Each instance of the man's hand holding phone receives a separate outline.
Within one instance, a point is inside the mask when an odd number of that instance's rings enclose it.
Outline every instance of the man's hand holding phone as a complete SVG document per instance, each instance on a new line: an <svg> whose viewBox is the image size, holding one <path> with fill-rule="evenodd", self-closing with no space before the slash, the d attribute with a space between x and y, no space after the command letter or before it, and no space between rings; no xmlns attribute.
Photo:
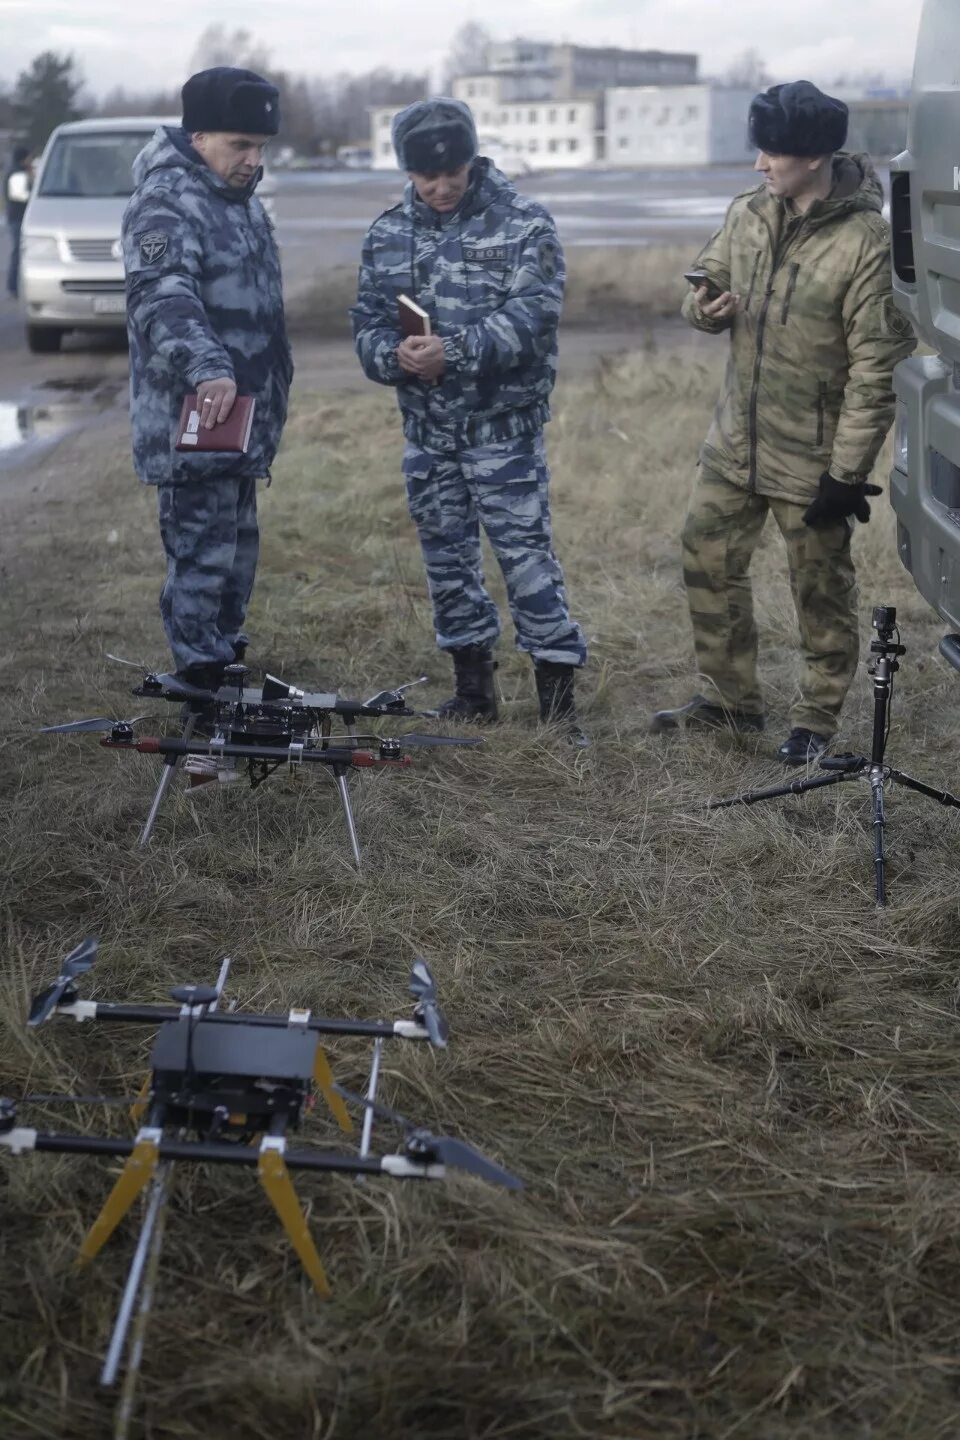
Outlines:
<svg viewBox="0 0 960 1440"><path fill-rule="evenodd" d="M707 318L713 320L726 320L734 317L740 308L740 296L730 291L721 291L705 270L684 272L684 278L694 287L696 302L702 314Z"/></svg>

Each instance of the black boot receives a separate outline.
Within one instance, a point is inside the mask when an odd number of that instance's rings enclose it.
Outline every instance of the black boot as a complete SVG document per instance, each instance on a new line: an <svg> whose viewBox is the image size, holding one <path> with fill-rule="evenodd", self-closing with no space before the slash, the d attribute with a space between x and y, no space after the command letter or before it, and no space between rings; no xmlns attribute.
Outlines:
<svg viewBox="0 0 960 1440"><path fill-rule="evenodd" d="M207 664L190 665L176 672L176 678L199 691L210 693L219 690L223 683L225 664L218 662L211 662ZM212 734L216 715L216 705L211 701L199 696L185 701L180 713L180 722L183 727L190 718L194 719L193 734L199 737Z"/></svg>
<svg viewBox="0 0 960 1440"><path fill-rule="evenodd" d="M790 766L798 766L811 764L819 758L827 748L831 738L803 727L795 727L776 753L783 764Z"/></svg>
<svg viewBox="0 0 960 1440"><path fill-rule="evenodd" d="M453 648L450 652L454 665L456 690L454 696L442 703L436 710L429 713L443 719L491 722L498 720L498 711L493 674L497 667L490 650L482 645Z"/></svg>
<svg viewBox="0 0 960 1440"><path fill-rule="evenodd" d="M581 748L588 748L591 742L580 726L575 706L574 681L575 669L574 665L534 660L534 667L539 703L540 720L545 723L558 725L572 744Z"/></svg>

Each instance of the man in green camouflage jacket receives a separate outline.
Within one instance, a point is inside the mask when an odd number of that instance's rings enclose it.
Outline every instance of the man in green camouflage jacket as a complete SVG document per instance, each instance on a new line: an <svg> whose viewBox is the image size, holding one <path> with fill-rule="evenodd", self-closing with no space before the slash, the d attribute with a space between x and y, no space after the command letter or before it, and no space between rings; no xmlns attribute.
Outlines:
<svg viewBox="0 0 960 1440"><path fill-rule="evenodd" d="M765 721L756 672L757 639L748 569L770 510L785 540L802 648L799 693L790 711L791 732L777 754L786 764L805 764L823 750L837 729L840 711L856 668L859 650L856 582L850 547L854 519L869 520L868 496L881 493L868 479L894 415L892 369L915 345L912 331L893 303L881 186L867 157L840 153L847 131L847 107L803 81L774 87L754 98L749 127L764 183L733 200L723 226L702 251L698 264L710 280L686 298L683 312L695 328L709 334L730 333L731 346L722 392L700 458L700 469L683 532L684 572L699 672L709 684L708 694L653 716L654 731L672 730L681 723L760 731Z"/></svg>

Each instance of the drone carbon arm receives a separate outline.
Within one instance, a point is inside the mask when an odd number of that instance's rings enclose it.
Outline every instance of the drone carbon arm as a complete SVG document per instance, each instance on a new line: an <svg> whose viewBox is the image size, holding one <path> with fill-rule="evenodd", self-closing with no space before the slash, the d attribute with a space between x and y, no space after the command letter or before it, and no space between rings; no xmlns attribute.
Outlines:
<svg viewBox="0 0 960 1440"><path fill-rule="evenodd" d="M395 1038L418 1041L429 1041L430 1037L425 1027L415 1020L375 1021L352 1020L314 1015L308 1011L292 1011L286 1015L253 1015L243 1012L211 1011L203 1007L196 1007L205 1023L254 1025L266 1028L287 1028L293 1025L302 1025L318 1034L349 1036L372 1039ZM59 1004L54 1013L82 1022L89 1020L141 1023L154 1025L167 1021L179 1019L192 1012L188 1006L158 1006L86 1001L78 999Z"/></svg>
<svg viewBox="0 0 960 1440"><path fill-rule="evenodd" d="M445 1165L411 1159L401 1154L365 1157L304 1149L290 1149L283 1153L288 1169L332 1173L376 1175L384 1174L397 1179L443 1179L446 1173ZM78 1134L74 1135L38 1131L34 1128L16 1126L0 1134L0 1148L6 1148L16 1155L31 1152L89 1154L113 1157L128 1157L135 1148L136 1140ZM166 1161L225 1164L256 1169L259 1159L258 1150L250 1146L226 1142L161 1140L157 1148L158 1160Z"/></svg>
<svg viewBox="0 0 960 1440"><path fill-rule="evenodd" d="M176 755L193 755L247 759L276 763L316 762L335 767L371 768L381 766L408 766L411 762L408 756L382 756L343 747L307 748L299 744L290 747L239 744L196 740L179 737L141 737L137 739L116 741L109 735L103 737L100 742L103 747L149 754Z"/></svg>

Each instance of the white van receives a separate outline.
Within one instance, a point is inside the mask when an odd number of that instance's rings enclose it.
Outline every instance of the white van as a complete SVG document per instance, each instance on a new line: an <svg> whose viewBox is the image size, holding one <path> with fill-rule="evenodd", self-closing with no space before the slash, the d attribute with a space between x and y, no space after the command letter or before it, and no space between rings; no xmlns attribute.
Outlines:
<svg viewBox="0 0 960 1440"><path fill-rule="evenodd" d="M125 324L125 288L120 233L123 210L133 189L132 164L159 125L180 123L161 116L78 121L58 126L42 153L23 223L20 267L20 294L25 316L27 344L33 352L50 353L59 350L63 334L70 329L119 328Z"/></svg>
<svg viewBox="0 0 960 1440"><path fill-rule="evenodd" d="M63 124L53 132L41 156L23 223L20 268L20 295L24 313L28 347L35 353L56 353L66 331L125 327L125 285L120 234L123 211L133 190L132 164L160 125L179 126L179 117L133 117L86 120ZM266 203L270 188L264 180L257 192Z"/></svg>

